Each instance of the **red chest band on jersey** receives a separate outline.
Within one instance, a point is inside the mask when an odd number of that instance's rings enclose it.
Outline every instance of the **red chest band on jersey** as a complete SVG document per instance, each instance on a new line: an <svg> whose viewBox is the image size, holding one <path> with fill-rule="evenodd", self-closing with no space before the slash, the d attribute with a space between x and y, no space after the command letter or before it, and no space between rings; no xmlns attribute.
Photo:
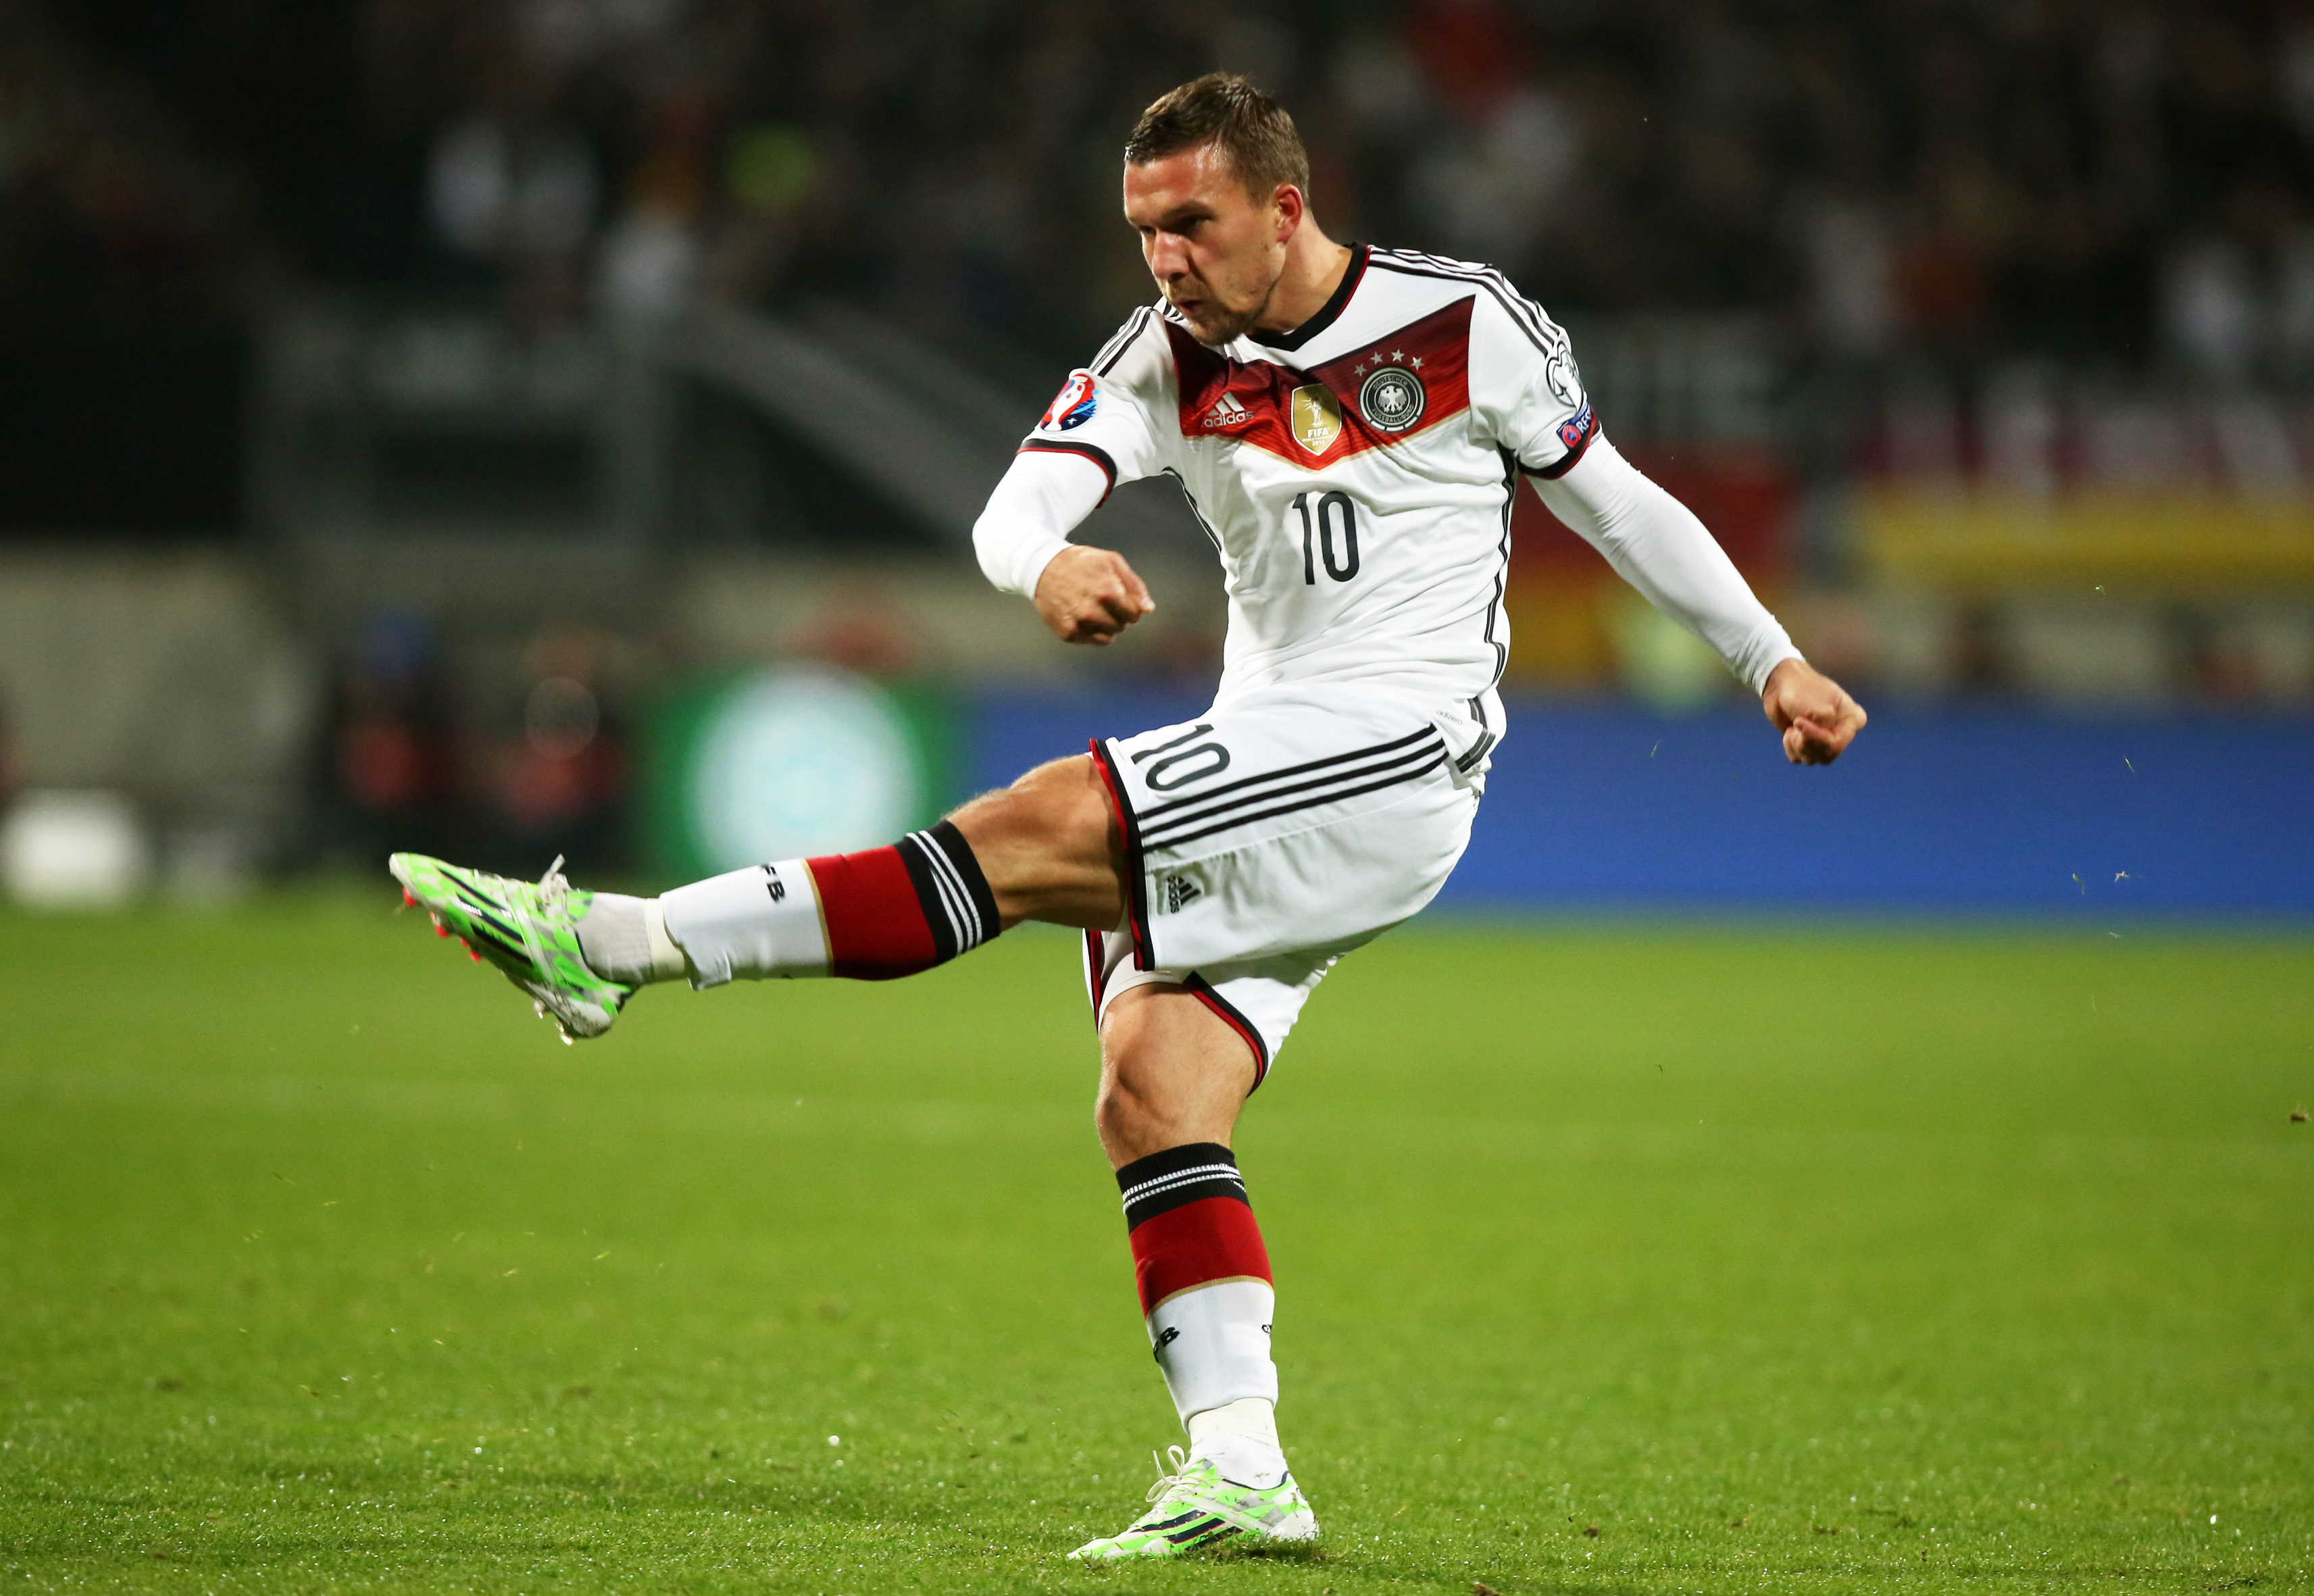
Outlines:
<svg viewBox="0 0 2314 1596"><path fill-rule="evenodd" d="M1361 348L1302 372L1273 361L1236 362L1205 346L1183 329L1167 323L1179 387L1179 424L1185 439L1224 438L1256 447L1313 470L1419 435L1469 408L1469 348L1471 300L1464 297Z"/></svg>

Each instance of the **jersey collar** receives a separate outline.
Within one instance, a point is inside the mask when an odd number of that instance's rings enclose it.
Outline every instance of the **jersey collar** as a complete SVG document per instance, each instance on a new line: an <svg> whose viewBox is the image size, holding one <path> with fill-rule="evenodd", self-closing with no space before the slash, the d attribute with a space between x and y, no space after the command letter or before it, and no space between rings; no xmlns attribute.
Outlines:
<svg viewBox="0 0 2314 1596"><path fill-rule="evenodd" d="M1270 350L1297 350L1332 325L1345 310L1365 274L1368 263L1369 247L1362 244L1350 244L1352 257L1339 284L1321 309L1291 332L1274 333L1250 332L1244 334L1248 341Z"/></svg>

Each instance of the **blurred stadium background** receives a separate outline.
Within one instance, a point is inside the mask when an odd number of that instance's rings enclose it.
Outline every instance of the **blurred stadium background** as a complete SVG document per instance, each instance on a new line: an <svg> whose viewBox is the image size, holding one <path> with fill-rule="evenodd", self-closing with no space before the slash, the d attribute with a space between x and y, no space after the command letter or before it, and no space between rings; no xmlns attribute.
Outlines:
<svg viewBox="0 0 2314 1596"><path fill-rule="evenodd" d="M2313 1563L2314 1103L2314 3L2120 0L0 0L0 899L243 906L238 911L0 915L0 1583L29 1590L1103 1591L1053 1559L1120 1521L1174 1420L1151 1372L1107 1171L1084 1126L1091 1050L1069 935L1032 927L922 980L655 996L609 1039L565 1051L506 989L390 914L389 847L619 885L889 837L1030 763L1202 707L1223 623L1212 555L1168 486L1120 491L1085 533L1130 553L1163 607L1115 650L1065 650L976 572L967 529L1024 428L1150 286L1116 201L1121 137L1154 93L1218 65L1274 86L1305 128L1330 230L1497 262L1567 324L1607 432L1701 513L1811 655L1868 704L1872 727L1834 770L1793 771L1740 689L1530 500L1515 528L1511 734L1445 909L1369 949L1314 1005L1239 1138L1277 1253L1293 1459L1328 1524L1328 1559L1136 1572L1147 1592L2305 1589Z"/></svg>
<svg viewBox="0 0 2314 1596"><path fill-rule="evenodd" d="M1513 581L1515 732L1453 900L1497 907L1790 906L2305 916L2314 882L2314 5L1496 0L1208 5L807 4L746 0L0 0L0 777L14 802L0 861L20 898L227 897L278 873L362 868L406 846L533 873L565 852L582 878L666 879L778 852L867 841L1038 758L1195 708L1215 672L1221 617L1212 560L1166 485L1122 492L1084 534L1128 551L1164 607L1117 651L1065 651L975 571L967 526L1045 398L1151 288L1114 196L1121 134L1156 92L1215 64L1248 71L1293 107L1316 154L1315 204L1335 233L1497 262L1568 324L1607 430L1704 517L1812 655L1875 711L1868 742L1831 778L1789 775L1734 685L1530 499L1520 506ZM1792 868L1796 822L1839 867Z"/></svg>

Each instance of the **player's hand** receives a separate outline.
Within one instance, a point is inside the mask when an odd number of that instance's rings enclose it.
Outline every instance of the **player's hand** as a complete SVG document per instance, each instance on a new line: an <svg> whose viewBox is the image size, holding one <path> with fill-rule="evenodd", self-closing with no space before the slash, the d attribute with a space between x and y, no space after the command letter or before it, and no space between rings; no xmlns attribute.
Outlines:
<svg viewBox="0 0 2314 1596"><path fill-rule="evenodd" d="M1829 765L1841 754L1867 723L1866 712L1842 687L1800 660L1791 658L1774 668L1762 696L1766 715L1781 732L1788 758L1795 764Z"/></svg>
<svg viewBox="0 0 2314 1596"><path fill-rule="evenodd" d="M1120 554L1089 546L1075 546L1052 558L1038 579L1033 600L1036 609L1056 637L1066 643L1107 646L1126 627L1154 610L1155 605L1146 587Z"/></svg>

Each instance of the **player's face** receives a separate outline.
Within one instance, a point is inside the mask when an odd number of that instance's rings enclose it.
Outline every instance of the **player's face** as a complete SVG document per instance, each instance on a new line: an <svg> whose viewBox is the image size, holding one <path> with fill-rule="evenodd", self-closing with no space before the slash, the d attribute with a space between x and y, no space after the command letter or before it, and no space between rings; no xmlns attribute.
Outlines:
<svg viewBox="0 0 2314 1596"><path fill-rule="evenodd" d="M1208 145L1124 169L1124 207L1127 219L1140 235L1145 261L1168 301L1181 313L1199 339L1211 345L1225 342L1252 329L1267 307L1286 261L1286 243L1300 217L1299 191L1284 185L1267 202L1257 203L1246 191L1218 147Z"/></svg>

